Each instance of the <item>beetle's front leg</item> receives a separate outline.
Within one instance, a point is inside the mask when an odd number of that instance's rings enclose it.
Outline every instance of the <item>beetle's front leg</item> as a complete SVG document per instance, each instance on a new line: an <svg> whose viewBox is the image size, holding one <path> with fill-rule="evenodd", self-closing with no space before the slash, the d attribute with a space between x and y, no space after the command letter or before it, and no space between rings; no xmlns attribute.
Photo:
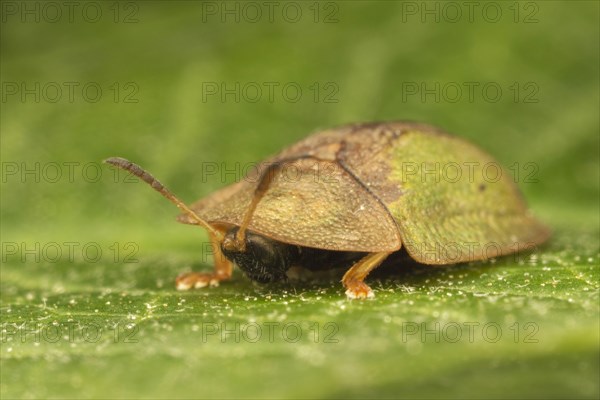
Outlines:
<svg viewBox="0 0 600 400"><path fill-rule="evenodd" d="M209 286L211 287L218 286L220 282L231 278L233 269L233 264L222 253L218 240L211 234L211 243L213 250L215 268L212 273L205 273L193 272L180 275L176 280L176 286L177 290L188 290L194 288L201 288Z"/></svg>
<svg viewBox="0 0 600 400"><path fill-rule="evenodd" d="M391 252L381 252L377 253L371 253L362 258L347 271L342 278L342 282L346 290L346 294L349 299L361 299L374 297L374 294L372 290L368 285L364 283L364 280L369 273L378 266L388 257Z"/></svg>

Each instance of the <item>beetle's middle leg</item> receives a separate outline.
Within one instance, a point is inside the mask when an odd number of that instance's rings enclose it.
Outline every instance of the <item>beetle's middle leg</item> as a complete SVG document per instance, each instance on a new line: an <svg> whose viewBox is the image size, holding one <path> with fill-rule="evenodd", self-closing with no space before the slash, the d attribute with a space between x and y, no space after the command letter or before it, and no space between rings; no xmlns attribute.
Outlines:
<svg viewBox="0 0 600 400"><path fill-rule="evenodd" d="M213 250L214 266L214 271L211 273L205 273L193 272L180 275L176 280L176 288L179 290L187 290L193 288L200 288L210 286L218 286L220 281L228 280L232 277L233 265L222 253L219 240L212 233L210 239Z"/></svg>
<svg viewBox="0 0 600 400"><path fill-rule="evenodd" d="M379 252L377 253L371 253L362 258L347 271L342 278L342 282L345 288L347 297L351 299L361 299L374 297L373 291L368 285L364 283L364 280L369 273L383 262L392 252Z"/></svg>

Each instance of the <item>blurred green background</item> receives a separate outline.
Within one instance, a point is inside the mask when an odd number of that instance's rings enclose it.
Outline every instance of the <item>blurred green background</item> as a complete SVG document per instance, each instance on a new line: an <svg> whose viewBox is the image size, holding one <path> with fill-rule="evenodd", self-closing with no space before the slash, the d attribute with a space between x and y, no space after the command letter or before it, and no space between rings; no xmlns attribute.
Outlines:
<svg viewBox="0 0 600 400"><path fill-rule="evenodd" d="M1 274L1 397L13 398L599 398L599 384L599 3L594 1L474 2L471 7L461 2L165 2L81 2L72 8L61 3L2 1L1 38L2 269ZM148 188L99 163L108 156L127 156L150 170L175 193L189 203L235 180L236 173L203 175L202 163L217 163L219 171L238 168L268 156L317 129L350 122L401 119L429 122L473 141L519 173L518 182L534 212L554 229L553 240L533 254L444 268L398 268L398 273L370 280L377 296L373 301L348 302L336 275L293 285L255 286L237 271L232 282L207 291L176 292L172 281L181 271L211 269L204 231L174 223L175 208Z"/></svg>

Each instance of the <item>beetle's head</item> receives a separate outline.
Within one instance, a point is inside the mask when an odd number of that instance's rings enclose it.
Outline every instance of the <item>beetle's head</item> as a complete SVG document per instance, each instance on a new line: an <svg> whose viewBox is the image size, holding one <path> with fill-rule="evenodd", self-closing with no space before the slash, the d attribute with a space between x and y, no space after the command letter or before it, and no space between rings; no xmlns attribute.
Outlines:
<svg viewBox="0 0 600 400"><path fill-rule="evenodd" d="M234 227L227 232L221 244L221 250L226 257L237 264L249 278L260 283L264 283L285 280L286 278L286 272L290 266L291 246L265 237L250 231L246 231L243 244L239 242L238 227Z"/></svg>
<svg viewBox="0 0 600 400"><path fill-rule="evenodd" d="M218 230L202 218L175 196L150 174L139 166L123 158L113 157L104 161L108 163L130 172L144 181L183 211L198 225L203 226L220 245L224 256L238 265L250 279L263 283L287 279L286 272L290 266L297 247L270 239L247 230L250 220L257 203L261 196L255 196L247 212L241 228L236 227L232 228L224 235L222 231ZM257 192L263 192L268 186L271 179L265 179L258 185Z"/></svg>

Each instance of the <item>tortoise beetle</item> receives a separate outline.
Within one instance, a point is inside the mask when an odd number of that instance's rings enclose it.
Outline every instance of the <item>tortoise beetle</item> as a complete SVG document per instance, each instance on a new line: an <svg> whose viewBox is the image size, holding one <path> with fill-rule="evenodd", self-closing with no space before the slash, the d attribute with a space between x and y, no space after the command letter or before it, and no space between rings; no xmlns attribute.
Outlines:
<svg viewBox="0 0 600 400"><path fill-rule="evenodd" d="M208 231L214 251L214 271L210 273L188 273L177 278L177 288L182 290L216 285L231 277L234 262L251 279L262 283L285 280L289 269L294 266L315 269L349 266L342 279L348 298L373 298L373 292L363 280L391 254L404 249L412 259L422 264L441 265L488 259L535 247L550 236L550 230L531 215L517 187L506 172L492 157L468 142L427 124L399 121L346 125L317 132L258 164L256 179L243 179L187 206L141 167L123 158L109 158L106 162L130 172L149 184L183 211L177 221L203 227ZM288 176L293 169L293 180Z"/></svg>

